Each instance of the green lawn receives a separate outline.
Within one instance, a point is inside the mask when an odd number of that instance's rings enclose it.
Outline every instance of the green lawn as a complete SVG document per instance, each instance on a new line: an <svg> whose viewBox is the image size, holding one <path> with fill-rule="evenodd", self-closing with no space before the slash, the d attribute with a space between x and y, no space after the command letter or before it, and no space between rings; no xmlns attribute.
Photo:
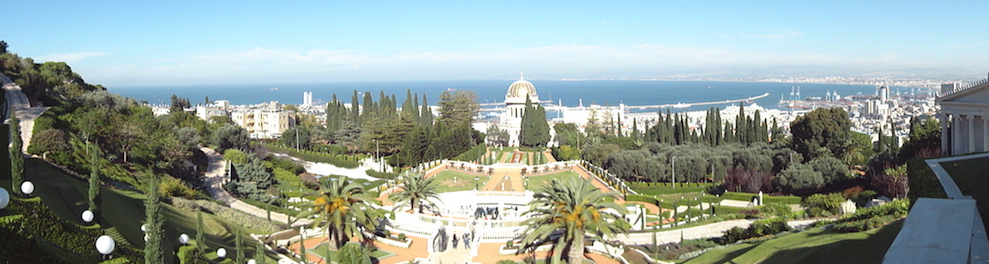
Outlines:
<svg viewBox="0 0 989 264"><path fill-rule="evenodd" d="M534 176L526 176L523 178L528 180L528 190L537 190L545 186L552 180L564 180L573 177L578 177L577 173L573 171L566 171L562 172L544 175Z"/></svg>
<svg viewBox="0 0 989 264"><path fill-rule="evenodd" d="M439 193L461 191L475 190L478 185L482 187L492 178L488 176L481 176L454 171L446 170L439 173L432 177L436 183L437 188L436 192ZM475 182L475 177L479 179Z"/></svg>
<svg viewBox="0 0 989 264"><path fill-rule="evenodd" d="M989 181L984 180L989 176L989 172L984 168L985 164L989 164L989 157L983 158L971 159L949 162L944 162L940 164L955 182L962 193L966 195L971 195L977 202L977 207L983 220L984 225L989 226Z"/></svg>
<svg viewBox="0 0 989 264"><path fill-rule="evenodd" d="M712 250L696 258L683 262L692 264L697 263L880 263L883 257L902 226L903 220L898 220L886 226L862 232L850 233L840 233L819 229L810 230L766 241L759 244L740 244L721 249Z"/></svg>
<svg viewBox="0 0 989 264"><path fill-rule="evenodd" d="M69 176L39 160L33 159L25 159L26 179L32 181L36 187L33 196L40 197L47 206L58 216L64 220L78 224L84 224L80 216L82 212L87 209L88 182ZM126 243L140 248L144 247L144 235L140 228L145 218L143 202L144 195L139 193L101 188L102 197L101 212L97 219L103 228L114 228L126 241L117 241L117 243ZM184 233L195 239L196 214L184 211L163 203L162 212L165 219L163 244L167 263L174 263L172 256L177 251L179 234ZM245 228L209 214L203 214L207 232L206 239L209 250L214 251L219 247L224 247L233 255L235 233L239 230L245 237L251 233L259 233L259 231ZM245 247L248 257L253 256L256 243L250 239L246 239ZM9 181L4 181L4 185L10 185ZM269 256L269 263L275 260Z"/></svg>
<svg viewBox="0 0 989 264"><path fill-rule="evenodd" d="M329 255L331 261L338 260L337 256L339 255L339 251L333 250L329 250L327 246L329 242L324 242L312 247L307 247L307 253L314 254L321 257L321 258L326 259L326 256ZM382 259L397 255L391 252L378 249L370 253L370 257L372 258L372 263L377 263ZM308 260L311 261L316 261L314 260Z"/></svg>

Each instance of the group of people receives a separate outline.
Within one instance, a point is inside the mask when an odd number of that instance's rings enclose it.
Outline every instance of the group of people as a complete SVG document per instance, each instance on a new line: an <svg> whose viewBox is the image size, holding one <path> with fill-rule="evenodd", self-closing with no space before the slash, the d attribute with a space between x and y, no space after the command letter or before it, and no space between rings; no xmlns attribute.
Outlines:
<svg viewBox="0 0 989 264"><path fill-rule="evenodd" d="M480 219L482 218L486 220L498 220L499 216L499 209L496 207L489 207L483 206L485 207L479 207L475 210L474 217L476 219Z"/></svg>
<svg viewBox="0 0 989 264"><path fill-rule="evenodd" d="M472 236L471 233L466 233L466 232L459 236L457 234L453 234L452 243L453 250L457 248L460 241L463 241L464 248L468 249L472 246L471 245L470 241L472 240Z"/></svg>

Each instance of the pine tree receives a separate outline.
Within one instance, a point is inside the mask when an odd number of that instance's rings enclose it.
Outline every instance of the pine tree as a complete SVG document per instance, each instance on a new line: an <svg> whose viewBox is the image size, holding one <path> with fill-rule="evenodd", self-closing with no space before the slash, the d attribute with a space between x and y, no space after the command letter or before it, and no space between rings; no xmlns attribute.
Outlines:
<svg viewBox="0 0 989 264"><path fill-rule="evenodd" d="M12 184L11 182L12 190L15 194L21 194L20 187L23 181L24 163L22 152L22 147L23 143L22 141L19 120L14 113L10 113L9 127L11 142L9 153Z"/></svg>
<svg viewBox="0 0 989 264"><path fill-rule="evenodd" d="M163 220L160 209L159 179L149 170L146 174L149 179L146 192L145 206L147 231L148 240L145 244L145 260L146 264L157 264L164 263L163 249L162 242L163 236L162 232Z"/></svg>

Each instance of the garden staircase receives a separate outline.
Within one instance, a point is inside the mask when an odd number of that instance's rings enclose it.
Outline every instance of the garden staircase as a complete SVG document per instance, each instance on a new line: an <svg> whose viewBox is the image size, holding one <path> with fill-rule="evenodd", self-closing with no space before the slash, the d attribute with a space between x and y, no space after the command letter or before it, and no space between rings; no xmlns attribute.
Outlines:
<svg viewBox="0 0 989 264"><path fill-rule="evenodd" d="M112 227L105 229L105 234L113 239L116 244L120 244L132 247L134 247L123 235L123 234L118 231L116 227Z"/></svg>

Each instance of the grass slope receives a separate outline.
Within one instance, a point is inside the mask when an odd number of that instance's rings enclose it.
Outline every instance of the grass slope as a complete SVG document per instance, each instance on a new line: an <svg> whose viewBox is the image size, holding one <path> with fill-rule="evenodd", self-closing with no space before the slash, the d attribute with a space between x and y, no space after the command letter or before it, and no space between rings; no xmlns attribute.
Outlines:
<svg viewBox="0 0 989 264"><path fill-rule="evenodd" d="M492 178L488 176L478 176L473 174L469 174L456 171L444 170L429 178L432 178L436 184L436 192L440 193L462 191L474 190L478 185L482 187ZM454 183L454 179L456 176L456 183ZM477 182L474 178L478 178Z"/></svg>
<svg viewBox="0 0 989 264"><path fill-rule="evenodd" d="M841 233L820 229L811 230L766 241L759 244L740 244L721 249L712 250L696 258L683 262L691 264L698 263L862 263L880 263L883 257L902 226L903 220L898 220L886 226L863 232L849 233Z"/></svg>
<svg viewBox="0 0 989 264"><path fill-rule="evenodd" d="M25 159L25 169L27 178L37 186L33 196L41 197L44 203L57 215L67 221L82 224L81 213L88 208L88 182L65 174L45 162L35 159ZM144 244L144 233L139 229L145 219L143 195L135 192L114 190L101 188L102 202L99 207L101 211L97 219L103 228L113 228L132 245L143 248ZM245 237L245 247L248 257L253 256L256 243L246 236L251 233L260 233L256 230L247 229L210 214L203 214L207 244L214 257L217 247L224 247L229 251L228 255L233 256L235 233L239 230ZM165 219L163 242L167 263L178 262L172 257L179 247L178 236L184 233L195 239L196 214L184 211L163 203L162 212Z"/></svg>
<svg viewBox="0 0 989 264"><path fill-rule="evenodd" d="M989 196L989 181L986 181L986 176L989 176L989 172L986 171L985 164L989 164L989 157L963 160L941 163L943 169L949 174L963 194L970 195L977 200L977 207L983 220L984 225L989 226Z"/></svg>

